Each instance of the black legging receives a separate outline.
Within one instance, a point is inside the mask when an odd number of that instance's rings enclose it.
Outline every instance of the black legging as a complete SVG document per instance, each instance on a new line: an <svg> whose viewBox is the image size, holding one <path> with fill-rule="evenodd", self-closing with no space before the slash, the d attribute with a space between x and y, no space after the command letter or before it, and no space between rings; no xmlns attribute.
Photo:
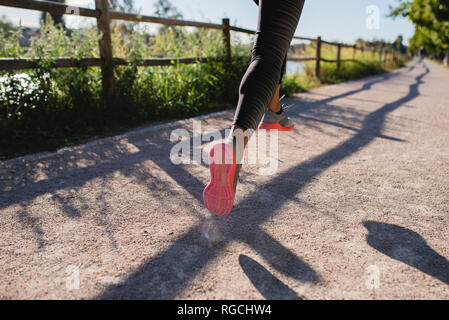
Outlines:
<svg viewBox="0 0 449 320"><path fill-rule="evenodd" d="M273 97L282 75L282 70L289 47L299 21L304 3L304 0L259 0L259 15L258 26L253 49L251 63L241 82L239 99L234 120L234 124L245 129L256 129L266 109Z"/></svg>
<svg viewBox="0 0 449 320"><path fill-rule="evenodd" d="M284 58L283 64L281 69L281 73L279 82L279 86L281 84L285 73L286 73L287 57L287 53ZM259 0L254 0L254 1L258 6L259 4Z"/></svg>

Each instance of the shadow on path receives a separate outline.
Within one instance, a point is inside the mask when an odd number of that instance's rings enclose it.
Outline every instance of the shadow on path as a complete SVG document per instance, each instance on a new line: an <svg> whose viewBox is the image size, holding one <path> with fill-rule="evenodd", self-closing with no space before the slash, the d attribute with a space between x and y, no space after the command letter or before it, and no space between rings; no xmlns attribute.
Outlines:
<svg viewBox="0 0 449 320"><path fill-rule="evenodd" d="M262 231L259 227L265 220L273 215L286 201L295 197L313 178L342 160L354 154L380 136L385 122L385 116L420 95L418 89L424 77L429 73L429 69L423 64L425 72L421 73L409 87L409 91L403 98L388 104L366 116L363 122L363 127L353 136L341 144L309 161L282 172L243 201L230 217L219 222L225 230L228 237L209 250L200 239L201 226L193 228L153 259L144 264L120 284L110 286L97 299L173 299L197 273L221 254L222 250L232 241L236 240L245 242L252 246L261 256L277 270L300 281L312 283L320 282L320 277L309 265ZM377 79L364 84L361 89L354 90L334 97L310 103L306 107L296 111L298 114L313 107L369 89L376 83L386 81L398 73L384 75ZM258 193L262 191L270 192L274 190L282 190L272 202L257 209L251 209L258 200ZM292 264L281 264L277 258L279 254L285 256ZM188 181L188 177L178 180L184 188L182 181ZM322 170L312 172L309 168L321 168ZM258 238L268 240L259 242ZM240 214L240 210L244 210L244 214ZM285 185L290 186L286 190ZM199 198L196 193L194 197Z"/></svg>
<svg viewBox="0 0 449 320"><path fill-rule="evenodd" d="M82 187L87 182L95 178L104 176L118 170L127 175L132 174L133 166L150 159L156 163L189 192L193 191L192 195L202 202L202 191L198 191L194 186L202 186L201 182L193 176L186 180L179 177L190 174L181 166L175 165L165 157L154 157L158 150L168 155L172 146L165 138L161 144L141 145L141 151L133 154L128 153L126 149L115 140L104 139L98 143L98 147L101 151L94 153L90 151L75 152L68 158L61 155L50 161L35 160L31 164L24 160L21 172L14 172L14 175L5 175L0 172L0 209L14 204L32 200L41 195L50 193L52 194L62 189ZM342 98L370 89L375 84L397 77L399 73L389 73L379 76L375 76L373 80L366 83L359 89L349 91L337 96L329 97L301 106L300 113L328 103L334 100ZM36 173L37 168L49 178L38 181L30 181ZM76 160L90 161L96 164L86 167L80 167L76 164ZM123 167L121 160L126 155L128 168ZM192 181L187 186L185 181ZM222 135L225 130L219 130ZM103 166L111 163L115 165Z"/></svg>
<svg viewBox="0 0 449 320"><path fill-rule="evenodd" d="M449 285L449 261L431 248L419 234L406 228L391 224L366 220L363 224L369 233L366 239L368 244L375 249L393 259L400 261L429 275Z"/></svg>
<svg viewBox="0 0 449 320"><path fill-rule="evenodd" d="M239 262L242 269L256 289L263 295L265 299L270 300L303 300L295 292L269 272L269 271L257 262L249 257L245 255L239 255Z"/></svg>

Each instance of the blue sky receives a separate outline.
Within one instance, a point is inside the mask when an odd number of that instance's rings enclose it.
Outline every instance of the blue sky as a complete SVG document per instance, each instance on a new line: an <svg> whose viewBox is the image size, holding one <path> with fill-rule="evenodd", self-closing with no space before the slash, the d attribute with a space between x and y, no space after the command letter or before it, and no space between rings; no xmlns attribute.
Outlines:
<svg viewBox="0 0 449 320"><path fill-rule="evenodd" d="M389 11L389 5L395 5L396 0L307 0L304 9L296 34L306 36L315 37L319 35L324 39L331 41L337 41L352 43L359 37L369 40L375 38L392 41L401 33L406 40L413 35L414 29L412 24L403 18L394 20L385 16ZM183 14L185 19L220 23L223 17L230 18L232 24L247 28L254 29L257 22L257 8L251 0L170 0ZM17 9L0 6L0 15L6 15L8 19L16 23L22 21L22 25L33 26L38 26L39 13L29 10ZM371 5L378 6L380 14L380 22L379 29L370 30L366 26L367 13L366 8ZM154 13L154 4L157 0L135 0L135 6L141 9L141 13L150 14ZM94 0L67 0L68 4L90 7L94 7ZM69 18L68 23L75 25L83 25L96 22L87 18L77 19Z"/></svg>

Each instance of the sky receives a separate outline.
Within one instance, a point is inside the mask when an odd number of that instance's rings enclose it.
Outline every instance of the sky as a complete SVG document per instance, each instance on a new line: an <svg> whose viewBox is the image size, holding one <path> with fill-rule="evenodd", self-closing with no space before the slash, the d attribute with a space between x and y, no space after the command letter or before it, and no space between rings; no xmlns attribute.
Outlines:
<svg viewBox="0 0 449 320"><path fill-rule="evenodd" d="M295 35L310 37L321 36L324 40L348 43L354 43L357 38L362 38L366 40L379 39L393 41L399 35L403 35L405 40L409 39L414 33L414 27L409 21L403 18L392 19L387 17L390 5L395 5L398 0L306 0L302 16ZM207 22L221 23L222 18L230 18L232 25L250 29L255 29L257 25L257 7L252 0L171 0L172 4L183 14L183 19ZM7 19L17 24L21 21L24 26L38 26L40 13L32 10L18 9L0 6L0 16L6 15ZM150 15L154 14L154 4L157 0L135 0L135 7L140 9L140 13ZM68 17L67 24L71 27L77 27L95 23L95 19L79 17ZM66 2L70 5L93 8L95 0L67 0ZM379 23L375 23L376 11L366 11L373 6L378 9ZM149 29L156 28L153 24ZM367 21L372 23L367 25Z"/></svg>

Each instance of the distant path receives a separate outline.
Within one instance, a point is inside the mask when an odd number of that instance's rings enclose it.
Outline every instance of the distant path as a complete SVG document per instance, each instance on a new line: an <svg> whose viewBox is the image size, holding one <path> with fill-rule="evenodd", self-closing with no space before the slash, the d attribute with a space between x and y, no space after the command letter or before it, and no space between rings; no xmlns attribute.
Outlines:
<svg viewBox="0 0 449 320"><path fill-rule="evenodd" d="M289 100L292 107L289 112L296 124L296 131L280 134L279 170L274 176L259 176L257 166L251 165L244 168L241 175L236 206L229 218L216 222L223 239L212 245L205 237L207 210L202 206L201 195L209 175L206 165L174 165L169 161L171 131L176 128L193 129L190 121L136 131L119 137L98 140L82 146L0 162L0 298L118 299L122 298L175 299L183 298L200 299L449 299L449 90L449 71L430 62L414 62L411 66L391 73L313 90ZM232 112L223 112L201 120L203 131L223 130L232 122Z"/></svg>

